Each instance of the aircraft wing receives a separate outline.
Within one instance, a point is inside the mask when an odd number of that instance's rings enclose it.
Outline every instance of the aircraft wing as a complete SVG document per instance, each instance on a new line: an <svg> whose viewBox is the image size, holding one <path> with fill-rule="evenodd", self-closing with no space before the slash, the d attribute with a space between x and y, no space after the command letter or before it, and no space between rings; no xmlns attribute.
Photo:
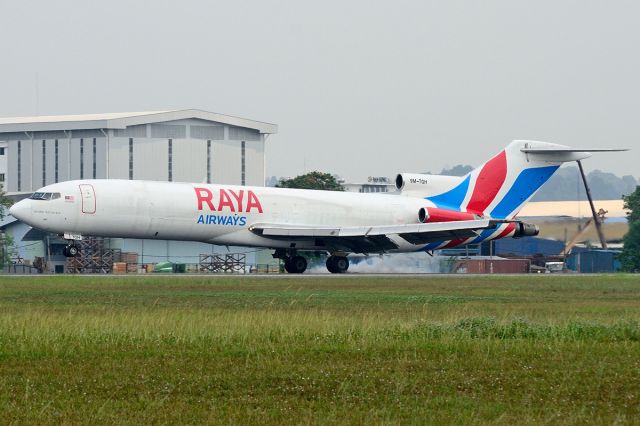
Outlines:
<svg viewBox="0 0 640 426"><path fill-rule="evenodd" d="M358 253L378 253L399 248L395 236L399 237L412 244L418 245L432 242L474 237L478 235L480 231L496 227L501 221L483 219L463 221L434 223L428 223L347 227L333 227L279 224L255 224L250 226L249 231L266 238L293 240L304 240L315 239L320 241L322 245L337 249L341 249Z"/></svg>

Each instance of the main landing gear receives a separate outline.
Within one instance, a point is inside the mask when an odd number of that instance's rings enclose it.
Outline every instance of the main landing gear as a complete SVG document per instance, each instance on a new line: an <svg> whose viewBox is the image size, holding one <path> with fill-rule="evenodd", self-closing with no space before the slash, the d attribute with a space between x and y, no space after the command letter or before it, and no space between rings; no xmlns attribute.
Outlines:
<svg viewBox="0 0 640 426"><path fill-rule="evenodd" d="M289 273L295 274L299 274L304 273L307 268L307 260L303 256L297 255L296 249L277 249L273 255L274 258L282 259L284 262L284 266L285 270Z"/></svg>
<svg viewBox="0 0 640 426"><path fill-rule="evenodd" d="M327 258L326 265L329 272L334 273L344 273L348 270L349 266L349 259L345 256L332 255Z"/></svg>
<svg viewBox="0 0 640 426"><path fill-rule="evenodd" d="M285 263L285 270L289 273L300 274L306 271L307 265L307 260L302 256L297 255L292 257L287 257L284 259Z"/></svg>
<svg viewBox="0 0 640 426"><path fill-rule="evenodd" d="M293 274L299 274L304 273L308 265L306 258L297 254L296 249L277 249L273 255L274 258L278 258L284 260L284 267L287 272ZM326 265L329 272L334 273L345 273L349 267L349 261L347 257L342 255L332 255L327 258Z"/></svg>

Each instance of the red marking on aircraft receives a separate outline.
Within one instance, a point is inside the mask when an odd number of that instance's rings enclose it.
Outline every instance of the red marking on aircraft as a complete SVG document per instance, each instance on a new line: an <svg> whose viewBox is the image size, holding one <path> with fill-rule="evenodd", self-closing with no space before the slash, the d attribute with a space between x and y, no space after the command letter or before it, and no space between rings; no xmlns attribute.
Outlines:
<svg viewBox="0 0 640 426"><path fill-rule="evenodd" d="M429 216L427 220L428 223L437 222L446 222L468 220L472 220L476 219L473 213L461 212L452 210L436 208L429 207L427 209Z"/></svg>
<svg viewBox="0 0 640 426"><path fill-rule="evenodd" d="M263 214L263 209L257 195L251 190L245 191L240 189L237 193L232 190L218 189L217 205L214 205L214 197L213 193L210 189L202 187L194 187L197 201L198 210L203 210L218 211L227 210L233 212L244 212L249 213L253 210ZM246 195L246 208L244 203Z"/></svg>
<svg viewBox="0 0 640 426"><path fill-rule="evenodd" d="M494 157L485 164L480 172L476 181L472 196L467 206L467 211L482 214L484 211L494 199L505 181L507 170L506 153L504 150Z"/></svg>

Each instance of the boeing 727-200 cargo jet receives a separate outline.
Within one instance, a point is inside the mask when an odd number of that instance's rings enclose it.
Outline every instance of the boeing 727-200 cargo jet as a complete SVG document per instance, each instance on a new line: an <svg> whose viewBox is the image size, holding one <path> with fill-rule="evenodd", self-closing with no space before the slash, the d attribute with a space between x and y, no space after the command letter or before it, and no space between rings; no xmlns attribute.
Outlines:
<svg viewBox="0 0 640 426"><path fill-rule="evenodd" d="M499 238L537 235L538 228L515 218L519 210L564 162L580 160L591 156L590 152L611 150L579 150L556 144L532 141L515 141L485 163L463 177L400 173L396 179L397 194L367 194L261 187L126 180L77 180L47 185L10 208L10 214L33 227L63 235L69 242L65 249L66 256L76 256L78 251L75 241L88 236L197 241L221 245L261 247L275 249L274 257L283 259L288 273L303 273L307 268L304 251L323 251L328 253L327 268L331 273L344 273L349 267L348 255L353 253L372 254L422 251L426 252Z"/></svg>

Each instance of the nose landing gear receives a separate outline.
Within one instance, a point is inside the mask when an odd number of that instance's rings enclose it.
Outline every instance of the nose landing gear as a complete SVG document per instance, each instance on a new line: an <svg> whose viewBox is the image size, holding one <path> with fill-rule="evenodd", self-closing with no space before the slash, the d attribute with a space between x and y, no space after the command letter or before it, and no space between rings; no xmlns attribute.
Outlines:
<svg viewBox="0 0 640 426"><path fill-rule="evenodd" d="M76 245L74 241L73 241L63 248L63 254L67 257L76 257L79 253L79 249L77 245Z"/></svg>

